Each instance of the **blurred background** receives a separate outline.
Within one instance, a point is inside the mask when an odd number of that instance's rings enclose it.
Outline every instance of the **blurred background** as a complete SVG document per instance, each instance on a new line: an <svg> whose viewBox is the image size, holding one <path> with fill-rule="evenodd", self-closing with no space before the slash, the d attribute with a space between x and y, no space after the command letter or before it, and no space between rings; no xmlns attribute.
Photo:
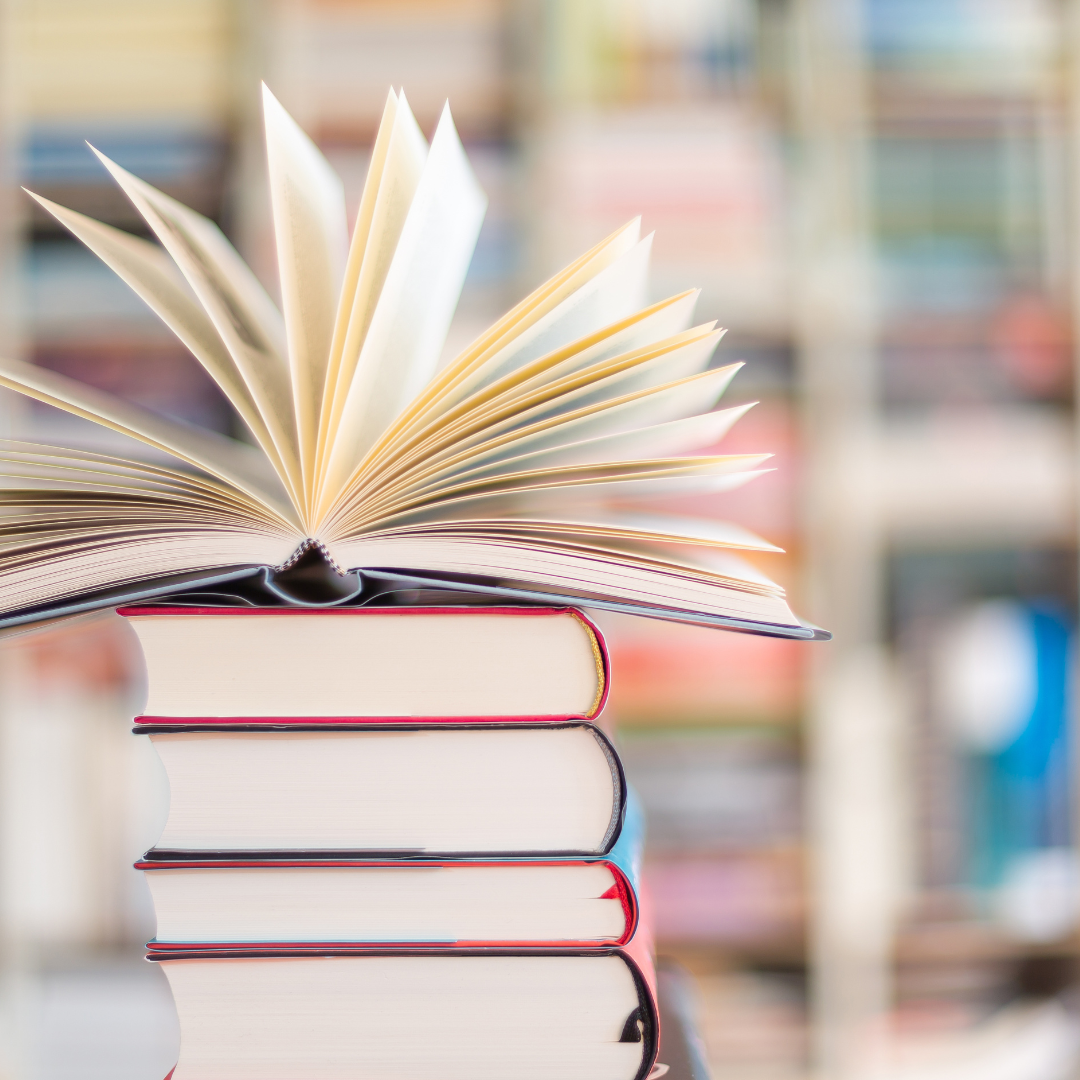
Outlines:
<svg viewBox="0 0 1080 1080"><path fill-rule="evenodd" d="M223 399L171 335L112 274L33 207L19 185L127 229L141 226L83 143L87 139L133 172L218 221L275 292L257 94L262 77L341 171L354 209L388 85L402 86L428 134L446 97L491 204L446 353L451 355L541 280L635 214L655 232L654 297L701 285L699 316L729 327L716 361L746 360L728 402L759 401L724 443L733 452L774 451L776 470L743 490L681 508L739 521L788 549L759 563L790 590L797 611L835 632L832 644L810 646L630 619L600 618L613 652L614 694L606 715L649 814L648 873L661 951L691 971L704 1050L716 1080L1061 1079L1080 1076L1080 896L1074 694L1078 573L1075 363L1080 305L1080 0L0 0L0 349L172 414L236 434ZM163 977L140 957L154 920L144 885L129 865L157 836L164 788L149 748L128 733L143 692L134 642L119 618L106 618L6 642L0 650L0 1079L159 1080L175 1061L178 1032ZM116 449L119 442L50 409L2 399L0 427L33 437Z"/></svg>

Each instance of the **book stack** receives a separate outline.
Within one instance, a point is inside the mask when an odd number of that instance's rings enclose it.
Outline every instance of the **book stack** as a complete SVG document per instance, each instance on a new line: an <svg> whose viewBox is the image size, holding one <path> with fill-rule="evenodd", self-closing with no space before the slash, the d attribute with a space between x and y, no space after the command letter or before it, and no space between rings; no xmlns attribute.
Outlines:
<svg viewBox="0 0 1080 1080"><path fill-rule="evenodd" d="M124 611L144 643L151 701L138 727L154 741L170 775L172 810L159 844L144 860L160 918L151 956L167 970L185 1033L175 1080L297 1080L361 1075L409 1080L492 1077L644 1078L653 1066L658 1041L646 936L638 927L632 852L640 839L616 754L593 723L607 688L600 635L572 609L580 606L807 640L829 636L795 617L781 588L736 553L779 550L738 526L654 510L729 491L759 475L767 455L711 452L748 406L713 409L739 365L711 366L720 334L711 323L693 326L693 289L644 307L651 241L632 220L569 264L444 365L440 358L486 203L446 108L428 145L402 93L388 93L351 239L341 178L267 89L263 91L271 202L280 274L281 310L214 223L97 153L157 242L129 235L36 195L37 202L120 276L175 333L222 391L252 443L216 436L36 365L0 358L0 385L138 441L152 461L30 442L0 442L0 632L110 607Z"/></svg>
<svg viewBox="0 0 1080 1080"><path fill-rule="evenodd" d="M159 842L138 865L147 875L159 922L147 956L165 969L181 1019L182 1043L174 1080L364 1076L641 1078L653 1067L659 1037L649 937L639 926L636 886L642 830L615 750L593 721L608 694L607 661L600 633L572 609L470 607L353 609L134 607L122 608L141 641L149 675L148 713L135 721L164 761L171 789L170 814Z"/></svg>

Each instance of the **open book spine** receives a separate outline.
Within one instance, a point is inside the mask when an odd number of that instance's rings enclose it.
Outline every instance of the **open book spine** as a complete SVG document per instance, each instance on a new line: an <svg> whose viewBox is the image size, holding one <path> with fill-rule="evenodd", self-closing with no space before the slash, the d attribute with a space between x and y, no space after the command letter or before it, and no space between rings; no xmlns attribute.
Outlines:
<svg viewBox="0 0 1080 1080"><path fill-rule="evenodd" d="M13 611L0 617L0 634L18 634L52 623L111 609L122 611L126 607L160 601L172 604L186 602L188 596L201 596L205 601L257 608L296 604L294 611L309 607L318 610L372 605L360 582L348 591L348 596L315 603L293 600L267 589L266 583L274 578L274 567L248 565L222 568L212 572L194 572L164 576ZM515 606L533 605L550 609L574 604L594 609L766 636L806 640L829 640L832 634L807 622L784 624L713 615L667 607L620 602L592 594L571 596L537 588L526 588L500 581L485 582L425 573L363 570L363 577L377 583L381 592L374 599L379 603L390 591L446 593L448 606L461 606L463 594L482 604L497 600ZM232 606L232 612L246 609L242 606Z"/></svg>

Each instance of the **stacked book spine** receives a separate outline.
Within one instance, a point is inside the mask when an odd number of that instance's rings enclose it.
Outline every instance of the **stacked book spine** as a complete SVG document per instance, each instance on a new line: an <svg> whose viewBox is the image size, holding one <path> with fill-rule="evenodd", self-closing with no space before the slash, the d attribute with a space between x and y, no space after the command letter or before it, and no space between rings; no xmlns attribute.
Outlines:
<svg viewBox="0 0 1080 1080"><path fill-rule="evenodd" d="M162 837L142 860L159 922L147 953L167 974L181 1021L181 1051L173 1080L316 1080L353 1076L439 1080L547 1076L640 1080L653 1071L659 1034L650 940L637 889L643 826L614 747L594 723L608 692L607 658L600 632L576 610L476 607L346 609L122 608L143 643L150 699L134 730L152 739L170 778L170 812Z"/></svg>

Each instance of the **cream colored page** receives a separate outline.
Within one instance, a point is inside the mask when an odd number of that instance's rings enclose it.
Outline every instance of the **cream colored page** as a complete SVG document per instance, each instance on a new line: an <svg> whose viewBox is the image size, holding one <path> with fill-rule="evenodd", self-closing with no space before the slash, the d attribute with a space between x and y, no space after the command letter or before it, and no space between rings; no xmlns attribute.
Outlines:
<svg viewBox="0 0 1080 1080"><path fill-rule="evenodd" d="M791 625L797 624L782 597L748 583L735 589L728 580L689 565L680 567L674 557L665 566L643 560L632 552L613 547L606 554L570 551L530 545L493 542L466 536L460 538L374 539L343 546L340 553L352 567L383 566L411 567L437 573L476 574L567 590L571 596L585 592L608 599L664 606L701 613L768 620Z"/></svg>
<svg viewBox="0 0 1080 1080"><path fill-rule="evenodd" d="M612 434L632 434L639 429L668 423L708 411L724 393L739 365L732 365L726 368L711 369L683 379L637 391L609 400L576 408L569 412L544 418L518 427L511 421L506 426L515 437L529 438L533 450L559 445L569 438L589 439ZM483 446L484 438L481 434L476 445Z"/></svg>
<svg viewBox="0 0 1080 1080"><path fill-rule="evenodd" d="M234 360L274 442L287 476L286 486L295 505L302 506L302 483L283 321L268 295L215 224L138 179L98 152L100 158L167 249L202 304Z"/></svg>
<svg viewBox="0 0 1080 1080"><path fill-rule="evenodd" d="M691 327L693 308L700 290L693 290L641 310L594 333L514 369L494 382L486 382L480 396L490 396L508 389L529 386L530 380L542 378L549 381L556 381L595 364L649 347L688 331ZM479 396L474 393L461 404L463 408Z"/></svg>
<svg viewBox="0 0 1080 1080"><path fill-rule="evenodd" d="M287 341L282 315L260 282L216 224L127 171L91 146L93 151L143 216L146 208L168 228L168 240L181 244L184 250L191 249L191 256L209 279L208 284L226 291L214 297L231 310L240 330L246 335L259 340L263 347L277 358L279 365L284 368ZM168 249L165 237L158 237Z"/></svg>
<svg viewBox="0 0 1080 1080"><path fill-rule="evenodd" d="M614 399L576 409L570 414L546 418L522 428L517 433L534 451L559 446L569 439L593 439L608 435L626 435L632 439L638 430L682 420L710 410L726 388L732 377L730 369L713 369L680 380L624 395Z"/></svg>
<svg viewBox="0 0 1080 1080"><path fill-rule="evenodd" d="M742 454L649 459L620 460L500 474L491 477L467 478L437 491L409 493L400 497L401 502L434 506L444 501L462 497L513 493L535 489L550 489L673 477L730 475L756 469L771 456L766 454Z"/></svg>
<svg viewBox="0 0 1080 1080"><path fill-rule="evenodd" d="M436 429L429 441L419 444L408 460L416 466L410 471L402 468L395 483L401 483L401 476L427 473L437 462L441 454L455 448L463 452L471 438L494 438L516 427L524 427L546 418L573 412L596 402L618 397L649 385L677 379L696 372L706 365L719 336L705 327L690 331L647 348L615 357L551 383L537 377L524 387L515 387L482 407L462 412L456 421L443 429Z"/></svg>
<svg viewBox="0 0 1080 1080"><path fill-rule="evenodd" d="M625 483L670 477L711 476L751 470L762 464L768 455L727 455L718 457L696 457L615 462L507 474L434 486L402 489L366 501L356 507L350 521L355 529L361 527L381 527L404 514L413 517L429 513L443 515L445 506L463 506L462 500L512 497L514 506L529 507L535 494L544 490L583 488L596 484ZM694 484L678 483L669 486L671 490L726 490L727 485L715 485L710 481ZM662 485L657 485L657 490L669 490Z"/></svg>
<svg viewBox="0 0 1080 1080"><path fill-rule="evenodd" d="M398 108L398 97L391 87L388 94L374 144L350 242L341 292L335 319L334 333L327 376L327 393L336 382L337 369L346 333L352 318L358 283L368 243L377 200Z"/></svg>
<svg viewBox="0 0 1080 1080"><path fill-rule="evenodd" d="M360 540L341 550L351 565L435 568L441 562L445 569L448 556L465 564L457 570L494 576L511 567L528 572L552 566L562 559L570 572L564 584L572 589L585 589L596 582L589 569L601 568L614 596L620 583L652 578L654 584L666 578L671 583L706 580L738 591L746 599L756 596L783 596L783 589L752 571L742 574L743 561L735 552L755 549L736 541L730 546L714 541L691 541L643 532L581 528L576 533L544 530L509 533L474 531L463 525L461 529L435 534L418 532Z"/></svg>
<svg viewBox="0 0 1080 1080"><path fill-rule="evenodd" d="M491 410L495 401L508 411L524 400L530 390L557 385L580 370L596 369L603 361L630 354L679 334L689 323L699 290L693 290L639 311L567 346L510 370L494 382L483 377L488 365L482 365L441 402L438 412L431 410L426 426L416 425L408 440L401 440L397 447L390 447L353 477L342 502L354 498L359 491L379 483L378 477L392 467L396 473L416 467L436 469L444 454L433 454L432 447L444 445L480 417L483 423L497 423ZM457 391L466 383L483 387L462 398ZM630 254L643 252L639 244Z"/></svg>
<svg viewBox="0 0 1080 1080"><path fill-rule="evenodd" d="M439 398L439 417L429 427L442 422L446 414L464 408L469 397L500 379L512 385L515 370L584 338L599 334L602 330L630 318L644 307L652 239L651 235L620 254L551 310L522 331L494 354L455 381ZM624 241L637 236L639 222L630 225ZM685 309L680 308L674 321L678 322Z"/></svg>
<svg viewBox="0 0 1080 1080"><path fill-rule="evenodd" d="M286 333L293 402L305 501L310 503L313 486L319 419L334 329L335 316L345 268L348 241L343 184L316 146L292 119L264 84L262 88L269 184Z"/></svg>
<svg viewBox="0 0 1080 1080"><path fill-rule="evenodd" d="M646 347L605 359L560 378L548 378L546 372L519 383L510 378L466 400L448 415L445 423L429 427L426 438L419 438L399 460L380 463L381 468L372 468L350 489L349 497L395 484L438 470L449 454L457 460L479 441L495 441L514 428L529 425L551 412L572 412L588 393L613 385L610 396L618 394L618 385L612 383L612 377L636 367L655 368L656 363L674 365L675 372L707 363L708 353L700 351L703 343L708 350L711 331L706 325ZM601 355L607 352L600 343L597 350Z"/></svg>
<svg viewBox="0 0 1080 1080"><path fill-rule="evenodd" d="M81 541L57 548L51 546L23 565L13 566L8 558L0 569L0 611L11 611L87 592L193 570L208 570L239 565L252 566L281 564L290 554L290 542L278 536L233 528L224 529L219 526L178 531L167 527L143 535L103 538L99 526L88 531Z"/></svg>
<svg viewBox="0 0 1080 1080"><path fill-rule="evenodd" d="M432 412L441 412L456 398L457 387L476 371L484 367L606 269L639 244L640 218L628 223L552 277L512 309L441 371L405 413L402 418L410 424Z"/></svg>
<svg viewBox="0 0 1080 1080"><path fill-rule="evenodd" d="M429 148L403 95L396 99L391 95L376 144L350 253L350 264L355 264L356 274L343 291L339 319L324 400L317 457L318 485L321 491L327 460L334 443L346 400L368 332L426 163Z"/></svg>
<svg viewBox="0 0 1080 1080"><path fill-rule="evenodd" d="M557 378L541 375L515 386L486 405L483 410L471 410L461 418L466 425L476 427L481 416L488 422L496 424L516 416L532 419L544 415L545 408L553 413L568 412L585 404L616 397L627 392L694 374L706 367L722 333L714 330L707 324L644 347L606 358Z"/></svg>
<svg viewBox="0 0 1080 1080"><path fill-rule="evenodd" d="M626 367L611 361L611 373L570 392L550 405L546 413L542 406L538 416L553 415L594 404L600 404L635 392L670 383L702 373L708 366L723 331L713 331L703 338L672 351Z"/></svg>
<svg viewBox="0 0 1080 1080"><path fill-rule="evenodd" d="M426 460L422 439L425 432L438 436L446 433L473 411L496 401L509 401L524 397L530 388L557 383L578 371L591 367L618 356L627 355L676 336L686 330L698 292L694 291L653 306L562 349L535 360L487 385L442 412L438 419L413 436L413 448L401 447L397 455L385 454L376 465L364 471L370 476L386 470L391 462L399 462L399 468L419 458Z"/></svg>
<svg viewBox="0 0 1080 1080"><path fill-rule="evenodd" d="M448 109L444 109L425 167L368 330L327 463L323 509L337 497L367 449L432 376L466 274L487 202L467 161Z"/></svg>
<svg viewBox="0 0 1080 1080"><path fill-rule="evenodd" d="M97 467L41 461L0 453L0 489L20 492L18 502L5 504L3 516L7 530L15 523L21 523L0 546L19 547L26 543L28 530L54 533L89 523L121 522L126 530L144 522L176 524L201 523L220 527L278 532L296 546L296 529L285 525L261 505L235 489L172 482L159 476L107 471ZM60 505L64 509L61 518L56 517Z"/></svg>
<svg viewBox="0 0 1080 1080"><path fill-rule="evenodd" d="M243 495L230 488L226 488L205 477L122 458L47 444L20 440L0 440L0 461L7 463L4 467L5 472L12 463L29 467L60 472L70 469L117 479L121 483L159 485L164 489L214 489L228 493L233 499L244 499Z"/></svg>
<svg viewBox="0 0 1080 1080"><path fill-rule="evenodd" d="M406 492L366 509L373 524L376 519L381 527L392 526L400 521L445 520L448 515L457 518L494 512L474 509L472 504L496 502L528 509L612 498L637 500L653 494L690 494L730 490L755 475L770 455L735 455L709 458L703 457L624 462L512 474L452 486L436 491Z"/></svg>
<svg viewBox="0 0 1080 1080"><path fill-rule="evenodd" d="M75 491L90 490L124 493L143 491L165 499L202 504L229 497L223 487L216 492L184 483L177 473L177 483L155 470L141 474L125 463L103 464L92 461L15 452L0 447L0 483L9 488L30 482L50 490L68 487ZM232 491L230 501L238 506L244 501L241 493Z"/></svg>
<svg viewBox="0 0 1080 1080"><path fill-rule="evenodd" d="M366 459L364 468L376 466L384 457L397 453L402 445L409 445L448 407L454 387L470 373L497 353L508 343L637 243L639 223L636 219L621 228L552 277L512 309L437 374L423 391L401 414L380 438Z"/></svg>
<svg viewBox="0 0 1080 1080"><path fill-rule="evenodd" d="M683 558L708 571L743 580L750 586L759 588L764 591L773 591L779 595L786 595L783 587L763 574L745 559L731 551L700 547L687 553Z"/></svg>
<svg viewBox="0 0 1080 1080"><path fill-rule="evenodd" d="M663 544L718 545L723 547L779 553L782 549L741 526L729 522L678 515L600 509L578 515L564 515L549 521L534 519L511 519L450 525L450 531L459 531L463 528L479 534L486 531L494 534L562 537L569 539L591 536L619 540ZM775 583L763 579L768 586Z"/></svg>
<svg viewBox="0 0 1080 1080"><path fill-rule="evenodd" d="M498 425L492 425L473 437L472 446L480 446L501 436L535 436L542 446L544 433L550 434L551 445L557 445L568 437L582 439L623 432L680 419L710 410L741 365L735 364L727 368L710 370L671 383L634 392L613 400L585 406L570 413L545 417L530 424L527 417L514 417ZM328 524L326 536L337 538L353 535L362 527L370 526L373 520L369 502L355 496L337 510Z"/></svg>
<svg viewBox="0 0 1080 1080"><path fill-rule="evenodd" d="M523 333L457 387L455 392L463 395L484 386L515 369L630 317L646 306L648 273L652 242L651 234L585 284L553 310Z"/></svg>
<svg viewBox="0 0 1080 1080"><path fill-rule="evenodd" d="M597 521L577 520L566 514L555 520L451 522L375 534L346 543L335 550L346 565L430 567L431 554L450 547L461 549L474 545L496 557L508 550L540 552L542 557L562 551L574 557L617 559L623 571L633 574L639 566L695 577L703 570L711 577L723 577L749 591L782 595L784 590L742 559L736 552L780 552L779 548L730 523L677 518L650 518L642 515L616 514Z"/></svg>
<svg viewBox="0 0 1080 1080"><path fill-rule="evenodd" d="M611 513L605 522L608 528L623 529L659 542L679 542L688 539L699 545L718 545L722 547L777 553L782 553L783 549L769 542L742 526L727 521L651 513ZM751 564L739 559L739 577L782 592L782 588ZM694 551L695 560L708 558L709 552ZM726 551L723 555L724 562L736 558ZM686 552L681 552L681 557L686 557Z"/></svg>
<svg viewBox="0 0 1080 1080"><path fill-rule="evenodd" d="M454 454L432 454L427 460L388 483L370 490L365 501L369 507L380 506L387 500L406 493L412 498L422 493L434 499L450 486L476 478L492 478L519 471L523 468L518 462L532 461L534 472L574 464L586 465L607 461L652 460L660 455L647 453L636 441L638 429L608 433L609 438L619 438L607 452L602 449L591 460L557 463L553 456L550 461L544 460L544 452L562 450L566 443L574 441L573 434L560 438L558 425L550 432L535 432L535 424L527 424L521 439L515 438L513 428L505 437L493 439L490 448L485 442ZM533 453L526 455L517 454L519 441ZM531 411L542 416L544 411L541 407ZM479 438L483 439L486 432L482 427ZM528 445L538 441L549 445ZM724 427L735 421L733 415ZM704 429L712 431L716 423ZM487 430L498 429L493 423Z"/></svg>
<svg viewBox="0 0 1080 1080"><path fill-rule="evenodd" d="M319 432L316 453L316 475L321 476L329 430L336 421L334 413L343 349L358 298L358 285L369 240L372 222L398 107L397 95L391 87L387 97L372 153L350 244L336 316L319 419Z"/></svg>
<svg viewBox="0 0 1080 1080"><path fill-rule="evenodd" d="M36 443L2 440L0 444L0 480L12 482L8 486L26 480L47 484L51 487L70 487L77 490L92 484L115 491L150 490L162 497L204 508L227 507L233 512L264 522L275 519L259 503L232 487L224 485L208 477L122 458Z"/></svg>
<svg viewBox="0 0 1080 1080"><path fill-rule="evenodd" d="M32 197L67 228L133 289L169 327L200 362L241 417L278 473L282 474L280 458L263 420L233 360L208 316L190 293L185 280L169 257L153 244L79 214L29 192Z"/></svg>
<svg viewBox="0 0 1080 1080"><path fill-rule="evenodd" d="M190 428L48 370L16 360L0 359L0 384L72 413L103 424L181 459L245 493L295 527L300 527L295 514L272 490L273 479L262 456L220 436Z"/></svg>
<svg viewBox="0 0 1080 1080"><path fill-rule="evenodd" d="M681 455L701 447L715 445L755 403L706 413L661 424L584 440L570 441L543 449L529 449L527 438L523 447L512 442L492 451L480 453L426 478L426 483L437 483L448 477L459 480L492 476L529 469L534 470L626 460L642 460Z"/></svg>

